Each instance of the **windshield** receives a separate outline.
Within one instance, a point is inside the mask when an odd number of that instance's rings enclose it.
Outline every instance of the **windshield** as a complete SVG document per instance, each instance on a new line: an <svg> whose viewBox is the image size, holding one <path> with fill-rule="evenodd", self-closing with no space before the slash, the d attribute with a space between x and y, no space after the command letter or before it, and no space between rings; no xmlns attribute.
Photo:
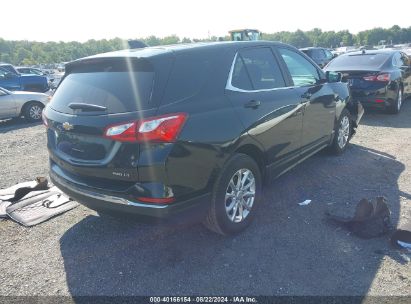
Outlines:
<svg viewBox="0 0 411 304"><path fill-rule="evenodd" d="M351 67L360 68L377 68L384 64L391 54L384 54L380 53L378 54L360 54L342 55L338 57L331 61L327 68L331 68L337 70L344 70L348 68L346 67L353 68Z"/></svg>

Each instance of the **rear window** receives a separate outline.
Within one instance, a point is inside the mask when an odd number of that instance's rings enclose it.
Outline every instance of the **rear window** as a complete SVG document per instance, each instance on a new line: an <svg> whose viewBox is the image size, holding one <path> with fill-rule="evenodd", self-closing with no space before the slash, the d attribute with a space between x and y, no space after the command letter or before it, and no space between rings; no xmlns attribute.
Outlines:
<svg viewBox="0 0 411 304"><path fill-rule="evenodd" d="M390 54L355 54L351 55L344 55L337 57L329 64L328 68L339 69L343 69L343 71L346 67L371 68L375 68L379 67L386 62L386 61L390 56Z"/></svg>
<svg viewBox="0 0 411 304"><path fill-rule="evenodd" d="M74 114L76 111L70 108L70 104L77 103L101 106L107 109L104 111L88 112L84 110L75 113L80 115L89 114L97 115L130 112L149 109L154 106L151 102L151 96L154 80L154 71L145 65L143 70L131 65L122 67L110 65L101 66L85 65L73 70L65 77L53 97L50 107L57 111L70 114Z"/></svg>

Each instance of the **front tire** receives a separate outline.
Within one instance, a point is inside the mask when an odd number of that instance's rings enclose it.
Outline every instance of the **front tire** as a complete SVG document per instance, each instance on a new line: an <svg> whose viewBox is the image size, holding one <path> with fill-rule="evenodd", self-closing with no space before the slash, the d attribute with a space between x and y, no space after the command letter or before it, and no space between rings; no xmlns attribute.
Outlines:
<svg viewBox="0 0 411 304"><path fill-rule="evenodd" d="M250 156L243 154L236 154L229 160L223 168L218 178L214 187L210 209L204 223L206 227L213 231L223 235L227 235L239 233L249 225L255 216L255 211L262 194L262 179L260 170L256 162Z"/></svg>
<svg viewBox="0 0 411 304"><path fill-rule="evenodd" d="M346 149L348 145L349 141L351 137L352 123L351 119L350 114L347 109L344 109L341 114L337 124L335 130L333 141L330 147L331 152L336 155L341 155Z"/></svg>

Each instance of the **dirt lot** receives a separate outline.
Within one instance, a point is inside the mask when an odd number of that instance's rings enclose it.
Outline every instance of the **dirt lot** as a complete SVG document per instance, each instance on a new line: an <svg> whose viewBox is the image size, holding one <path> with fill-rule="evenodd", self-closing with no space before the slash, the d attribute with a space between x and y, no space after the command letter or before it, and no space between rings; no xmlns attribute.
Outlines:
<svg viewBox="0 0 411 304"><path fill-rule="evenodd" d="M386 195L390 205L394 224L411 219L411 100L407 101L400 116L382 114L374 111L366 114L352 144L342 157L333 157L321 152L271 183L254 223L248 230L238 236L225 238L212 233L199 225L184 227L155 226L98 217L95 213L83 207L78 208L33 228L25 228L11 221L0 221L0 295L186 295L190 294L215 295L411 295L411 254L390 249L387 237L368 240L361 240L325 220L324 213L330 207L349 212L362 197L373 198L378 195ZM19 121L0 121L0 189L47 173L47 157L44 128L39 124L27 124ZM312 203L306 207L297 205L305 199L311 199Z"/></svg>

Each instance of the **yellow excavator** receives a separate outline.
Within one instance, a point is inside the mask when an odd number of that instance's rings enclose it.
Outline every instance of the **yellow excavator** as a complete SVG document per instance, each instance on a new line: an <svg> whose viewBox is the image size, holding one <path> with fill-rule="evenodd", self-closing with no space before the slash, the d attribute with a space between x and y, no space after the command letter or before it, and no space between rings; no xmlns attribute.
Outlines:
<svg viewBox="0 0 411 304"><path fill-rule="evenodd" d="M261 33L259 30L253 29L237 29L239 30L235 30L229 31L230 35L232 41L252 41L261 40Z"/></svg>

